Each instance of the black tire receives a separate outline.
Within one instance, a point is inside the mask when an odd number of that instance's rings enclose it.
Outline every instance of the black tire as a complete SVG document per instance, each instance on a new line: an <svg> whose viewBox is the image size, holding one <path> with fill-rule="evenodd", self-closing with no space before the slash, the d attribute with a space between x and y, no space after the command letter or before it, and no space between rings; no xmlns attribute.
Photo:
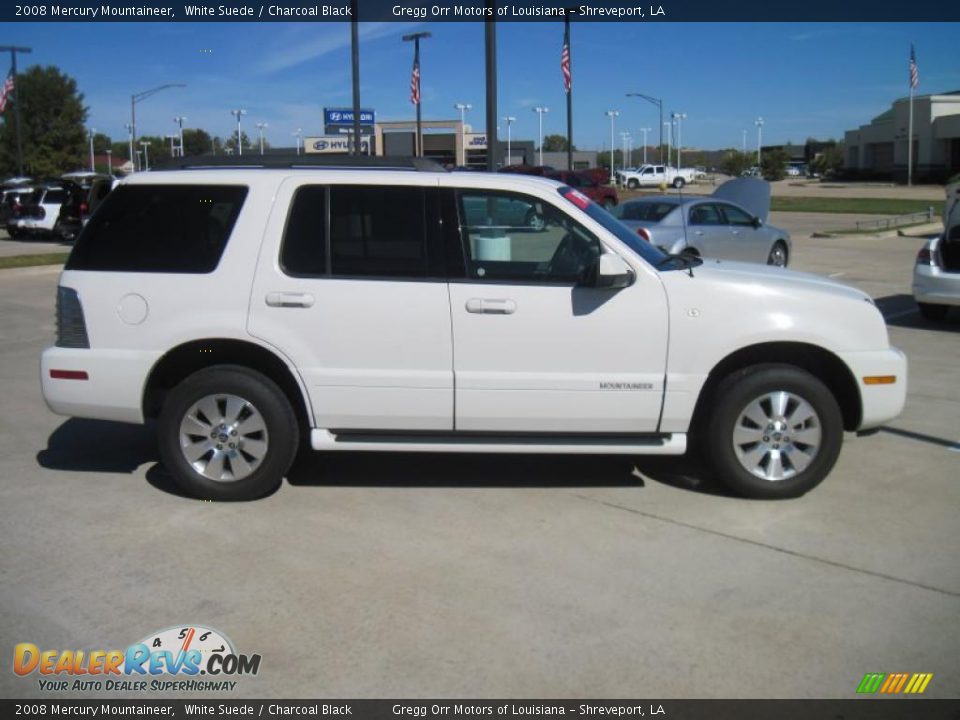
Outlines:
<svg viewBox="0 0 960 720"><path fill-rule="evenodd" d="M837 460L843 440L843 422L838 403L828 388L817 378L804 370L788 365L758 365L736 372L724 380L718 387L704 440L706 454L719 479L736 494L754 499L783 499L797 497L813 489L829 474ZM754 425L745 414L749 407L765 408L763 398L783 392L788 397L804 401L814 414L805 427L791 426L805 411L803 406L787 404L787 427ZM749 435L753 432L767 433L754 444L735 445L735 436L744 441L744 435L735 435L735 431ZM782 479L762 477L753 471L774 475L778 464L785 471ZM804 440L816 440L816 444L798 441L802 432ZM738 452L747 458L741 462ZM757 458L756 466L748 458ZM797 434L791 439L786 433Z"/></svg>
<svg viewBox="0 0 960 720"><path fill-rule="evenodd" d="M672 184L674 188L680 189L686 184L684 178L680 177L675 177L675 178Z"/></svg>
<svg viewBox="0 0 960 720"><path fill-rule="evenodd" d="M639 187L639 183L637 179L632 178L627 181L627 187L630 189L636 189Z"/></svg>
<svg viewBox="0 0 960 720"><path fill-rule="evenodd" d="M189 376L172 389L164 403L158 425L158 442L162 462L176 484L187 494L201 499L223 501L252 500L268 494L278 486L294 460L299 445L299 432L297 419L289 400L278 386L266 376L242 366L220 365L203 369ZM218 453L229 456L221 464L229 473L243 474L243 464L253 467L252 471L238 479L215 480L204 475L189 462L181 445L181 426L189 413L195 417L198 403L220 395L241 398L252 410L247 417L263 425L265 431L244 436L243 421L237 420L240 433L215 424L216 418L207 418L212 428L222 434L208 442L206 434L190 433L182 437L196 444L222 442L223 450L217 451L210 447L208 460L201 458L196 461L212 464ZM249 443L263 443L264 451L255 464L256 455L242 454L244 439ZM215 400L224 415L230 414L224 398ZM239 449L226 449L232 439ZM240 458L231 462L229 455Z"/></svg>
<svg viewBox="0 0 960 720"><path fill-rule="evenodd" d="M945 305L926 303L918 303L919 309L922 316L928 320L938 322L943 322L946 318L949 312L949 306Z"/></svg>
<svg viewBox="0 0 960 720"><path fill-rule="evenodd" d="M777 240L771 248L771 249L767 259L767 264L772 266L781 267L787 267L789 260L789 252L784 241Z"/></svg>

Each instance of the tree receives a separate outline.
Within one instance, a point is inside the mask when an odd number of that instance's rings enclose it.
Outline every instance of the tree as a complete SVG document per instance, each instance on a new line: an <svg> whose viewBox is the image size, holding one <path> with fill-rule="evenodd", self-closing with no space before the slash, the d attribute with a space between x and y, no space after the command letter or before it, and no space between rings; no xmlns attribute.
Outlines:
<svg viewBox="0 0 960 720"><path fill-rule="evenodd" d="M844 164L844 153L842 144L833 144L825 147L816 155L811 163L812 169L821 175L825 175L828 173L834 173L840 170Z"/></svg>
<svg viewBox="0 0 960 720"><path fill-rule="evenodd" d="M772 181L782 180L786 175L786 168L789 161L789 155L783 148L777 148L763 153L761 159L761 173L765 180Z"/></svg>
<svg viewBox="0 0 960 720"><path fill-rule="evenodd" d="M552 134L544 137L543 142L543 150L547 152L564 152L568 149L568 144L566 136L558 134ZM572 150L576 151L576 146L574 145Z"/></svg>
<svg viewBox="0 0 960 720"><path fill-rule="evenodd" d="M753 166L755 162L755 155L751 153L745 153L735 150L730 150L720 163L720 167L723 173L734 177L738 177L742 175L744 171Z"/></svg>
<svg viewBox="0 0 960 720"><path fill-rule="evenodd" d="M205 131L201 129L184 129L183 134L183 147L185 156L193 156L207 154L212 152L211 136Z"/></svg>
<svg viewBox="0 0 960 720"><path fill-rule="evenodd" d="M236 152L237 138L236 133L233 133L223 141L223 147ZM241 131L241 145L243 150L248 150L252 148L252 145L245 131Z"/></svg>
<svg viewBox="0 0 960 720"><path fill-rule="evenodd" d="M111 139L106 135L102 133L95 133L93 139L94 153L97 155L101 155L105 154L107 150L112 148Z"/></svg>
<svg viewBox="0 0 960 720"><path fill-rule="evenodd" d="M83 95L77 91L76 81L53 66L44 67L32 66L15 78L15 90L17 101L20 105L20 116L24 172L36 178L53 176L86 167L89 161L86 129L87 109L83 104ZM3 114L4 121L0 133L0 172L7 174L16 173L18 168L15 110L10 102Z"/></svg>

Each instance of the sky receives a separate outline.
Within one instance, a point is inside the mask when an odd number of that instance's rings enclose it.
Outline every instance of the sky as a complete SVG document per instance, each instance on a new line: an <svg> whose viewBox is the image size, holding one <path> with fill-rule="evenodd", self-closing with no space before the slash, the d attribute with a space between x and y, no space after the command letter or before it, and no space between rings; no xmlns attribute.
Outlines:
<svg viewBox="0 0 960 720"><path fill-rule="evenodd" d="M960 57L956 50L958 23L637 23L620 21L572 24L574 144L583 149L610 148L610 121L604 111L619 110L614 122L615 147L621 147L620 132L631 132L634 147L641 145L641 128L650 128L649 144L656 144L657 107L625 93L638 92L663 99L664 113L685 112L681 137L684 147L701 149L740 148L747 129L747 149L757 147L756 118L763 117L763 145L843 137L844 131L867 123L908 92L909 43L914 42L920 74L919 95L960 90ZM167 89L137 104L138 135L168 135L177 129L172 117L187 116L186 127L199 127L222 138L237 129L230 109L245 108L244 131L254 139L256 122L267 122L266 139L274 146L293 146L297 127L307 136L322 135L322 108L351 106L349 23L8 23L0 27L0 41L33 48L19 65L55 65L76 80L89 110L88 127L125 142L131 95L167 83L185 83L188 87ZM362 23L360 27L361 105L376 110L378 120L414 119L416 110L408 98L413 45L401 41L401 34L426 30L433 34L421 44L423 119L456 119L455 103L470 103L467 120L477 132L485 129L483 23ZM543 134L566 133L565 101L559 65L563 23L498 23L498 116L514 116L512 138L538 140L536 105L548 106Z"/></svg>

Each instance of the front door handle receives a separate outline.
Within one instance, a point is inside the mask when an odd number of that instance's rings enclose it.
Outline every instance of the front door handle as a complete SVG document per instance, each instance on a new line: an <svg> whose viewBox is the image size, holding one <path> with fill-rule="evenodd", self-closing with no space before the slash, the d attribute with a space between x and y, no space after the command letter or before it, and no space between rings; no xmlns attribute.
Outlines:
<svg viewBox="0 0 960 720"><path fill-rule="evenodd" d="M498 314L502 315L513 314L516 310L516 303L508 299L491 299L471 298L465 302L466 310L471 313L488 314Z"/></svg>
<svg viewBox="0 0 960 720"><path fill-rule="evenodd" d="M268 306L277 307L305 308L310 307L314 304L314 296L308 293L280 292L268 292L264 300Z"/></svg>

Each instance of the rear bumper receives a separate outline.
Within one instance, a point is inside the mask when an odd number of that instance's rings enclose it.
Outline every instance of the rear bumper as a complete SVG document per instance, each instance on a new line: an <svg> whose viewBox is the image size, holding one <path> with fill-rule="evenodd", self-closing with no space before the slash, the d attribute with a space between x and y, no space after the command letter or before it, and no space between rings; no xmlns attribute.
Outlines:
<svg viewBox="0 0 960 720"><path fill-rule="evenodd" d="M40 367L42 393L49 410L61 415L136 423L143 423L142 403L144 383L160 354L137 351L109 351L50 347L42 353ZM62 379L51 377L52 369L86 373L86 379Z"/></svg>
<svg viewBox="0 0 960 720"><path fill-rule="evenodd" d="M915 300L922 303L949 305L960 305L960 272L944 272L940 267L918 266L914 272L913 293Z"/></svg>
<svg viewBox="0 0 960 720"><path fill-rule="evenodd" d="M899 416L902 411L906 400L908 367L906 355L896 347L888 350L839 353L839 357L844 361L854 375L860 395L862 409L860 425L855 430L862 431L878 427ZM894 382L889 384L867 384L864 379L871 377L890 377L895 377Z"/></svg>

